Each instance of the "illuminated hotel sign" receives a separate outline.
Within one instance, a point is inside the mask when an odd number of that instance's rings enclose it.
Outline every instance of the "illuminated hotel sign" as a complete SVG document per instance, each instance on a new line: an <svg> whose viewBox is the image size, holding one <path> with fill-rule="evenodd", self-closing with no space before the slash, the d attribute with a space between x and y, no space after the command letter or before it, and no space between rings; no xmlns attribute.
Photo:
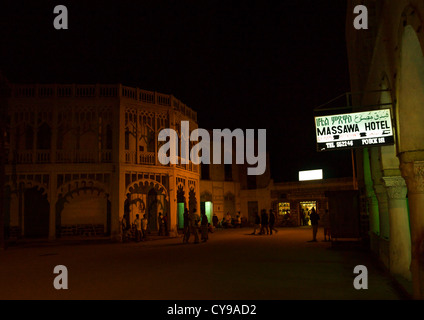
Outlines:
<svg viewBox="0 0 424 320"><path fill-rule="evenodd" d="M380 109L371 111L354 113L315 117L316 134L318 151L324 151L356 148L377 146L394 144L394 140L390 109Z"/></svg>

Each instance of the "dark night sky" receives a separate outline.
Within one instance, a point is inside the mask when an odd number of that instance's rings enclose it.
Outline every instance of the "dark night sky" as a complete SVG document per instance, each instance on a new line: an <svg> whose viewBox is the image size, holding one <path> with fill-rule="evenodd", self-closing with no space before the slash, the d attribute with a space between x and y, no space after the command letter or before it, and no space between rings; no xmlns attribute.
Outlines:
<svg viewBox="0 0 424 320"><path fill-rule="evenodd" d="M1 1L0 8L1 70L12 82L71 83L120 83L149 90L172 94L198 112L199 127L211 129L267 128L267 148L271 157L271 175L277 181L297 180L297 171L323 168L325 178L351 176L350 151L316 152L313 108L350 90L345 40L346 0L216 1L160 1L22 1ZM55 30L53 8L60 4L66 5L69 13L69 30Z"/></svg>

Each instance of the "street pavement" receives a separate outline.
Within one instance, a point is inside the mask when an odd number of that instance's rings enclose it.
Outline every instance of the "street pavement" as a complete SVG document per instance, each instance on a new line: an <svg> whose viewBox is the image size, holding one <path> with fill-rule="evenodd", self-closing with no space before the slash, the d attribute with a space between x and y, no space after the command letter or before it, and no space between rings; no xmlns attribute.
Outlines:
<svg viewBox="0 0 424 320"><path fill-rule="evenodd" d="M312 236L311 228L298 228L280 228L278 233L271 235L251 235L252 229L248 228L217 230L209 235L209 240L205 243L193 244L193 236L188 244L182 244L182 238L164 238L137 243L62 242L23 244L10 247L0 253L0 300L16 299L107 300L113 299L138 300L337 300L400 300L406 297L369 251L353 246L334 247L330 242L324 242L319 229L318 242L308 242ZM368 273L368 289L355 289L353 283L356 276L353 269L358 265L366 266ZM66 266L68 278L68 289L56 289L53 284L56 277L65 273L53 273L56 265Z"/></svg>

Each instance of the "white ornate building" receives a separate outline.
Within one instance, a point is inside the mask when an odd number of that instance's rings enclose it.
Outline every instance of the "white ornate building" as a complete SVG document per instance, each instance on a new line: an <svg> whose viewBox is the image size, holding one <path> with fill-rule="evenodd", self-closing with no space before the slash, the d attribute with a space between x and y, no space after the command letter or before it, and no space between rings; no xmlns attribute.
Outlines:
<svg viewBox="0 0 424 320"><path fill-rule="evenodd" d="M77 235L108 235L113 239L119 237L121 220L125 210L129 210L130 220L135 220L135 214L146 214L149 220L149 230L156 231L158 226L157 218L159 213L165 213L169 219L169 231L175 232L178 224L177 208L200 208L199 187L199 167L193 164L163 165L158 161L158 150L160 146L157 137L161 129L171 128L180 133L180 124L182 120L190 121L190 130L197 128L197 114L173 96L120 85L80 85L76 84L20 85L14 84L12 88L12 95L9 102L8 157L6 168L6 227L9 237L47 237L52 240L58 237Z"/></svg>

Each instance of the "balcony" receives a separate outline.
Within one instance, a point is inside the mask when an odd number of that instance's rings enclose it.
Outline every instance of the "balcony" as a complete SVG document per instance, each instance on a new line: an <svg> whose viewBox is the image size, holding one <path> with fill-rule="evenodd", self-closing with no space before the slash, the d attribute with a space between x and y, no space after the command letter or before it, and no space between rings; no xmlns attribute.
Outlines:
<svg viewBox="0 0 424 320"><path fill-rule="evenodd" d="M56 153L56 162L59 163L100 163L98 162L106 163L110 163L112 160L112 150L103 150L99 151L95 150L58 150Z"/></svg>
<svg viewBox="0 0 424 320"><path fill-rule="evenodd" d="M25 164L36 163L40 164L47 163L108 163L112 162L112 150L103 150L99 151L93 150L57 150L55 159L53 159L52 154L53 152L49 150L47 151L43 150L31 151L26 150L22 151L16 151L16 163L21 164ZM14 160L10 159L9 163L12 163Z"/></svg>
<svg viewBox="0 0 424 320"><path fill-rule="evenodd" d="M82 98L86 99L97 98L121 98L141 102L147 104L164 106L173 108L191 119L197 122L197 113L172 95L149 91L137 88L129 87L118 84L93 84L89 85L77 84L14 84L12 88L12 96L16 98L61 98Z"/></svg>
<svg viewBox="0 0 424 320"><path fill-rule="evenodd" d="M156 165L156 157L154 152L140 152L138 153L134 151L125 151L125 163L134 164Z"/></svg>
<svg viewBox="0 0 424 320"><path fill-rule="evenodd" d="M125 163L131 164L148 165L156 165L156 154L153 152L144 152L128 151L129 150L125 151ZM188 164L182 164L181 161L181 157L178 157L178 162L175 166L182 169L197 173L199 172L199 165L196 165L191 162ZM159 160L157 165L161 165Z"/></svg>

